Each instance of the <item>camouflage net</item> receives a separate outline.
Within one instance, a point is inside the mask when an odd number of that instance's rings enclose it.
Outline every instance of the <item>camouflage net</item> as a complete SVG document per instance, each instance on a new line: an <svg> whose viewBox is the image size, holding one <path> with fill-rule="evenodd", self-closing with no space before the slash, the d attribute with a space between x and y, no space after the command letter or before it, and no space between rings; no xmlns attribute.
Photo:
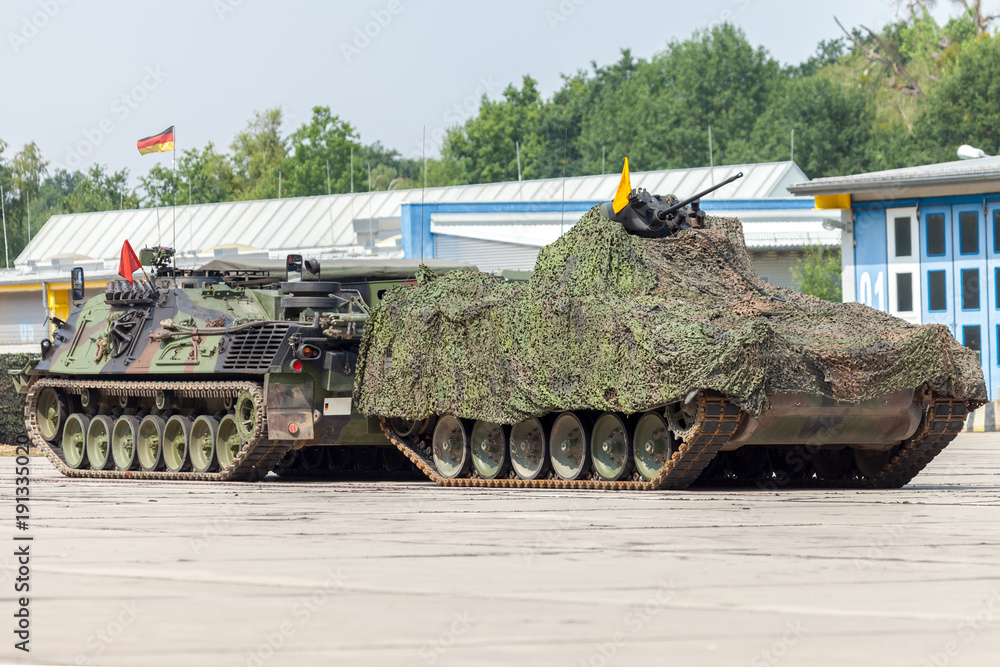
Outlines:
<svg viewBox="0 0 1000 667"><path fill-rule="evenodd" d="M646 239L629 235L595 206L572 230L540 252L533 277L525 283L504 282L484 274L456 271L442 277L420 272L417 287L395 287L367 323L360 351L354 401L365 414L414 419L444 413L508 424L557 410L593 409L634 413L669 404L698 389L718 390L754 416L766 410L769 394L803 392L855 403L926 383L939 395L986 400L986 390L976 353L959 345L944 325L916 326L858 303L836 304L765 283L754 272L738 220L708 217L704 230L684 230L672 238Z"/></svg>
<svg viewBox="0 0 1000 667"><path fill-rule="evenodd" d="M17 435L25 433L24 418L25 396L17 393L8 371L22 369L27 362L38 355L32 354L12 353L14 354L0 354L0 444L13 444Z"/></svg>

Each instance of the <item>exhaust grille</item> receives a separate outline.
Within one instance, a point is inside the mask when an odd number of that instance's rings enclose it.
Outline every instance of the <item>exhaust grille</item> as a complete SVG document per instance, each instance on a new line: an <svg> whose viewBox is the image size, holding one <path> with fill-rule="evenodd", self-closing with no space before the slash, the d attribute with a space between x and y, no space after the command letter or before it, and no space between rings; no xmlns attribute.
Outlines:
<svg viewBox="0 0 1000 667"><path fill-rule="evenodd" d="M290 323L270 323L263 326L253 328L233 334L231 344L227 350L222 366L223 370L267 372L281 347L290 327Z"/></svg>

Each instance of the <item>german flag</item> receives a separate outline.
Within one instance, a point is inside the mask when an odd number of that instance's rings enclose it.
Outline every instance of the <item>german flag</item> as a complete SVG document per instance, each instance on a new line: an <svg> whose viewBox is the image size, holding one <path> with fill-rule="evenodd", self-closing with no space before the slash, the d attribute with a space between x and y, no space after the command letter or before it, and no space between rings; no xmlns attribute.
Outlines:
<svg viewBox="0 0 1000 667"><path fill-rule="evenodd" d="M151 136L138 140L137 145L140 155L157 152L166 152L174 150L174 125L166 130L156 135Z"/></svg>

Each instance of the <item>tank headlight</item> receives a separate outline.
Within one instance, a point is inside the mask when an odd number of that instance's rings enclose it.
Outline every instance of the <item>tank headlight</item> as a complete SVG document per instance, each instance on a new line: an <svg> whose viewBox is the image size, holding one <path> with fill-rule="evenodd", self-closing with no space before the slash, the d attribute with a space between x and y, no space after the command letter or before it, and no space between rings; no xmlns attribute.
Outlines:
<svg viewBox="0 0 1000 667"><path fill-rule="evenodd" d="M303 368L303 363L297 359L292 362L291 367L293 371L297 372L301 372Z"/></svg>
<svg viewBox="0 0 1000 667"><path fill-rule="evenodd" d="M322 350L316 346L308 344L302 344L297 347L295 353L295 358L303 360L317 360L322 354Z"/></svg>

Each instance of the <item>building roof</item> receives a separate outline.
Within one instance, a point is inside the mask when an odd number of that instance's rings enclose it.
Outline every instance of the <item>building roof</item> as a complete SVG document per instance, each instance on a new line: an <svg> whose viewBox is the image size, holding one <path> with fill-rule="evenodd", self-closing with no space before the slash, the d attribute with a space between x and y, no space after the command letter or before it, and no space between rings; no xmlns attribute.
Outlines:
<svg viewBox="0 0 1000 667"><path fill-rule="evenodd" d="M431 233L476 240L491 241L536 247L542 247L553 242L574 225L580 216L578 210L564 215L558 212L494 213L431 213ZM833 211L801 208L780 210L742 209L724 209L713 207L709 214L724 217L737 217L743 222L744 236L749 250L764 250L798 248L813 245L832 247L841 245L841 232L836 228L828 230L823 227L823 221L833 217Z"/></svg>
<svg viewBox="0 0 1000 667"><path fill-rule="evenodd" d="M611 200L621 175L617 174L601 175L407 190L209 204L164 208L58 215L51 217L15 260L15 266L24 267L30 261L45 263L56 257L68 255L111 261L118 257L124 240L128 239L134 248L163 244L177 247L179 256L194 251L203 254L233 244L281 252L304 248L343 247L357 245L357 220L385 221L399 219L404 203L558 202L563 201L592 202ZM787 186L807 178L794 162L766 163L631 173L631 186L644 188L654 193L690 196L742 170L745 177L707 196L705 200L762 199L788 196Z"/></svg>
<svg viewBox="0 0 1000 667"><path fill-rule="evenodd" d="M963 194L970 188L981 191L994 190L1000 186L1000 156L933 164L852 175L822 178L793 184L787 190L796 195L857 194L875 194L884 198L898 198L910 194L907 190L918 188L925 194L931 194L931 188L938 188L933 194L945 193L942 189L964 187Z"/></svg>

